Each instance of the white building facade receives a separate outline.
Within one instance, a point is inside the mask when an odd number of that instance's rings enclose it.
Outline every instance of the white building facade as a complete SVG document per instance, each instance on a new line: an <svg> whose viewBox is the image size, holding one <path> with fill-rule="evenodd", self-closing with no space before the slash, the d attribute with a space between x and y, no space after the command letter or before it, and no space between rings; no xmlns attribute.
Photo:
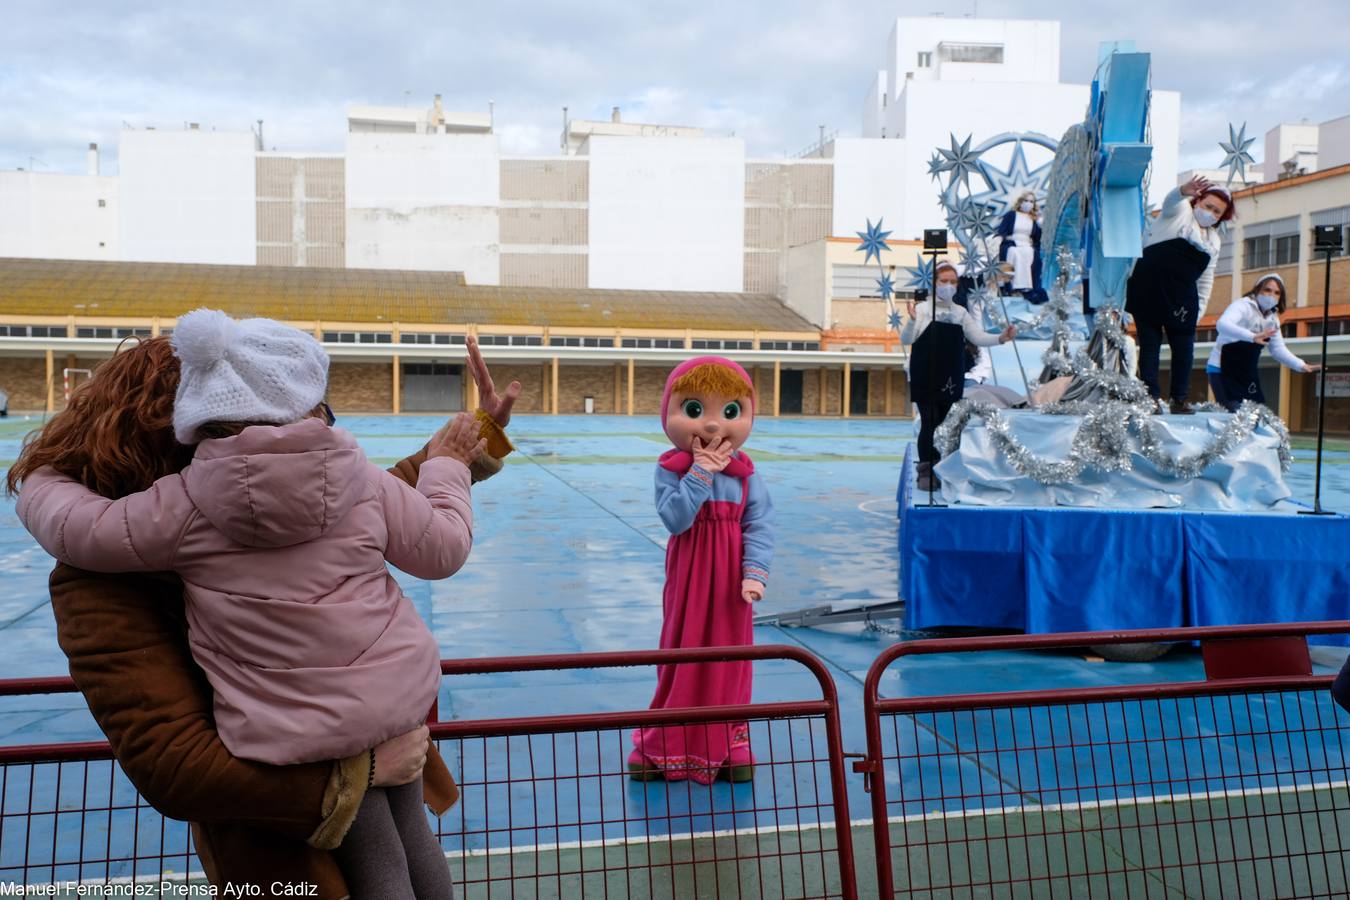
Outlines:
<svg viewBox="0 0 1350 900"><path fill-rule="evenodd" d="M488 285L786 293L789 249L834 237L848 237L879 217L901 241L945 222L926 161L951 133L980 142L1004 132L1038 132L1056 140L1086 113L1088 86L1059 84L1059 25L1055 22L929 18L896 20L865 108L862 137L836 137L809 158L748 158L743 140L706 134L698 129L624 122L570 121L556 157L503 156L490 113L449 113L437 102L428 110L363 106L350 108L344 154L265 153L256 135L199 130L123 130L120 175L115 178L0 172L0 255L204 263L463 271L469 283ZM1179 99L1175 93L1154 91L1152 197L1155 203L1176 180ZM1050 160L1049 150L1040 150L1032 169Z"/></svg>
<svg viewBox="0 0 1350 900"><path fill-rule="evenodd" d="M837 196L836 235L857 218L857 209L867 206L873 219L884 213L887 225L899 236L914 238L926 227L942 227L945 218L926 164L936 147L949 147L952 134L961 140L970 135L974 147L1002 133L1037 133L1058 141L1068 127L1085 119L1091 86L1060 83L1060 27L1057 21L930 18L898 18L887 40L883 65L872 78L862 113L863 139L885 140L886 148L866 151L872 168L894 168L900 172L878 197L869 178L860 178ZM1180 95L1173 91L1153 90L1151 113L1153 158L1148 202L1159 203L1175 182L1179 160ZM1033 170L1051 159L1049 151L1026 160ZM1007 159L991 160L1001 167Z"/></svg>

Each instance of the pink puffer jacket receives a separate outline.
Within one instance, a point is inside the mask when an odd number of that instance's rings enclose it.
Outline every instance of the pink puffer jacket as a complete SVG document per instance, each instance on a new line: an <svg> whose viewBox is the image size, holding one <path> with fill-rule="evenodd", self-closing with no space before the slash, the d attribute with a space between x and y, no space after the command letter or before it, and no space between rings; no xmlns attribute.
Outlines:
<svg viewBox="0 0 1350 900"><path fill-rule="evenodd" d="M456 459L432 458L422 465L416 490L369 462L350 434L312 419L284 427L253 426L233 438L204 441L183 473L159 479L149 490L111 502L48 467L25 480L18 502L18 516L46 550L65 563L97 572L174 570L184 579L191 648L214 688L216 725L225 744L238 757L279 764L344 758L418 726L433 705L440 680L437 642L385 567L386 560L416 578L445 579L463 566L471 546L470 470Z"/></svg>

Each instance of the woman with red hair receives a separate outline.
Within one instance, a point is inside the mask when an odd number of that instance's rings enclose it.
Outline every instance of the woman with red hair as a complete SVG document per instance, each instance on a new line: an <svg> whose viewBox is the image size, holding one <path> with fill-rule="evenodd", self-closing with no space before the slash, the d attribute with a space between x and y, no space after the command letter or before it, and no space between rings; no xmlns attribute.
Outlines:
<svg viewBox="0 0 1350 900"><path fill-rule="evenodd" d="M1199 176L1171 191L1165 199L1160 215L1149 227L1143 252L1127 282L1126 309L1134 318L1139 348L1139 374L1155 400L1161 397L1159 377L1160 348L1165 333L1171 352L1170 396L1172 413L1189 413L1186 403L1189 393L1197 322L1209 299L1222 240L1219 226L1235 217L1235 209L1230 192Z"/></svg>
<svg viewBox="0 0 1350 900"><path fill-rule="evenodd" d="M346 898L350 891L332 855L354 820L368 788L406 784L422 776L425 802L439 813L452 806L459 792L423 726L345 759L289 765L267 765L234 757L224 746L213 721L211 688L189 649L182 582L170 573L105 575L57 565L49 585L60 644L74 678L122 768L139 792L163 815L192 822L197 853L212 884L257 885L261 896L273 896L277 885L306 883L315 887L314 897ZM148 489L157 479L179 472L192 461L193 448L176 442L173 424L174 399L180 380L179 362L167 337L135 343L99 367L60 413L27 440L5 483L11 494L28 477L48 465L110 500ZM499 396L471 339L469 366L483 397L477 419L488 450L470 467L474 482L496 473L510 446L502 431L520 387L516 384ZM396 465L394 475L414 484L426 449Z"/></svg>

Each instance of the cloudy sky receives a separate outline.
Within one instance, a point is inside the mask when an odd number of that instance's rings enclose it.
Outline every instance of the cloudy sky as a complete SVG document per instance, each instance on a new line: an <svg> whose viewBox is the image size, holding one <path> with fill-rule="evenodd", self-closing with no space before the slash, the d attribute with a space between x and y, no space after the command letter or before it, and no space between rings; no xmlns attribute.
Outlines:
<svg viewBox="0 0 1350 900"><path fill-rule="evenodd" d="M95 140L105 149L105 172L115 172L116 137L121 125L179 127L189 120L222 130L243 130L262 118L268 146L292 152L341 150L348 104L427 105L438 91L449 109L484 111L495 100L498 131L506 153L552 153L557 147L564 104L575 118L607 118L612 105L622 106L625 120L697 125L743 137L754 155L790 154L815 141L820 123L845 135L859 133L862 100L897 15L927 16L941 7L950 16L1060 19L1062 23L1061 78L1072 83L1090 81L1098 41L1129 37L1154 55L1154 86L1183 92L1182 167L1217 165L1228 121L1248 121L1248 134L1259 136L1279 121L1316 123L1350 113L1350 4L1343 0L1306 0L1285 6L1252 0L1187 5L1173 0L1086 1L956 0L949 6L929 0L739 0L530 2L446 0L430 3L272 0L268 3L183 0L162 3L2 0L5 26L0 31L0 168L82 172L84 146ZM1295 15L1275 18L1279 8L1295 9Z"/></svg>

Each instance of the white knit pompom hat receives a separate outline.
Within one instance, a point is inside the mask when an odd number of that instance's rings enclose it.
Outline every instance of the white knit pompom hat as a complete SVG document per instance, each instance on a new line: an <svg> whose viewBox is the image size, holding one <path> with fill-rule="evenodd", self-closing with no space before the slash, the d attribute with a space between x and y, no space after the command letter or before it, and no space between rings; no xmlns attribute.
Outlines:
<svg viewBox="0 0 1350 900"><path fill-rule="evenodd" d="M185 445L198 442L197 429L208 422L245 422L287 424L300 420L324 399L330 358L313 336L274 320L259 318L236 321L220 310L198 309L179 318L172 336L174 350L181 363L181 377L175 400L173 419L176 439Z"/></svg>

